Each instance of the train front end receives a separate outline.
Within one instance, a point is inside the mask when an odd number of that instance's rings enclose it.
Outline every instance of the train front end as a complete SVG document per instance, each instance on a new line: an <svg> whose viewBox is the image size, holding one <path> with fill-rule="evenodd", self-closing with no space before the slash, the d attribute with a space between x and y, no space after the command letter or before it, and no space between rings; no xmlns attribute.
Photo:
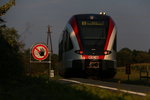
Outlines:
<svg viewBox="0 0 150 100"><path fill-rule="evenodd" d="M67 24L63 33L62 38L60 42L62 42L62 47L60 47L61 51L63 51L59 54L61 54L62 68L64 74L71 75L71 74L87 76L93 76L102 77L106 78L115 76L116 70L116 31L115 24L111 17L106 15L102 13L103 14L85 14L75 15L71 18Z"/></svg>

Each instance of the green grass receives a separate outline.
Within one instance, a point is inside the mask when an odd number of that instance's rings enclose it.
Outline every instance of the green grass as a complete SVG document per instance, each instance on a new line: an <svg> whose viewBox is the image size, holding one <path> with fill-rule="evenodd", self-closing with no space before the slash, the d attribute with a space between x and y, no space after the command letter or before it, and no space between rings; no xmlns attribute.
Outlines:
<svg viewBox="0 0 150 100"><path fill-rule="evenodd" d="M142 78L140 81L140 69L143 68L141 69L146 69L147 66L149 66L149 64L135 64L131 66L131 74L129 75L129 79L128 81L128 76L125 72L125 67L117 68L117 73L114 78L114 79L110 81L120 82L119 81L122 83L134 84L139 85L150 86L150 78L148 81L146 78ZM142 76L146 76L146 72L142 72ZM150 67L148 71L149 71L149 78L150 76Z"/></svg>
<svg viewBox="0 0 150 100"><path fill-rule="evenodd" d="M54 80L48 80L47 78L35 77L27 77L17 81L12 81L6 84L1 84L0 91L0 100L139 100L143 99L144 100L148 100L147 98L130 95L125 93L115 92L110 91L94 87L90 86L75 84L69 84L59 83L58 81Z"/></svg>

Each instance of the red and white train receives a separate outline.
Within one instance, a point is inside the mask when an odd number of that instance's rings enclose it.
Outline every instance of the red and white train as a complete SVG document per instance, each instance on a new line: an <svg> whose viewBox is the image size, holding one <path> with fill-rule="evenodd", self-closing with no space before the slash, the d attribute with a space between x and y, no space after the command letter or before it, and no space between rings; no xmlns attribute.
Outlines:
<svg viewBox="0 0 150 100"><path fill-rule="evenodd" d="M59 60L61 64L60 70L60 74L62 75L69 76L75 75L80 76L80 75L85 76L95 76L101 78L109 78L114 76L116 72L116 29L115 24L111 17L105 14L105 13L102 13L98 14L81 14L75 15L69 20L64 29L59 41Z"/></svg>

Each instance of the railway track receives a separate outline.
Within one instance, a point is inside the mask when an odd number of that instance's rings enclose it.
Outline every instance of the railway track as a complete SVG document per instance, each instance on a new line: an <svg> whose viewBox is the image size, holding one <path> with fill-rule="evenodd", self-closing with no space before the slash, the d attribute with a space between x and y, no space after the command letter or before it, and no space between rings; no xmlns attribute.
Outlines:
<svg viewBox="0 0 150 100"><path fill-rule="evenodd" d="M89 79L75 78L72 78L68 79L60 79L61 82L68 83L82 84L96 87L109 90L114 91L118 91L131 94L142 96L147 96L148 93L150 93L150 87L144 86L131 85L127 84L123 84L111 82L108 82L96 80Z"/></svg>

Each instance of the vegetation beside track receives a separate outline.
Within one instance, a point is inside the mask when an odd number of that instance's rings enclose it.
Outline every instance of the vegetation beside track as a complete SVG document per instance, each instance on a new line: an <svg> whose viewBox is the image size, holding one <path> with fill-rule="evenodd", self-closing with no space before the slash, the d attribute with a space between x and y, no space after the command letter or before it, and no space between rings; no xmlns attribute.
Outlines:
<svg viewBox="0 0 150 100"><path fill-rule="evenodd" d="M150 77L150 67L150 63L142 63L138 64L132 64L131 67L131 74L129 75L129 79L128 81L128 76L125 71L126 71L125 67L118 67L117 69L117 73L114 78L114 79L108 81L120 82L121 83L125 83L139 85L150 86L150 78L147 80L147 78L141 78L140 80L140 71L142 71L141 75L143 76L147 76L147 71L148 73L148 77ZM148 71L147 69L148 67Z"/></svg>
<svg viewBox="0 0 150 100"><path fill-rule="evenodd" d="M55 80L48 80L47 78L35 77L26 77L17 81L13 81L9 83L1 85L3 87L0 87L0 100L139 100L143 99L148 100L146 96L146 98L144 97L134 96L129 94L117 92L113 92L111 91L105 90L98 88L84 85L74 84L66 84L60 83Z"/></svg>

